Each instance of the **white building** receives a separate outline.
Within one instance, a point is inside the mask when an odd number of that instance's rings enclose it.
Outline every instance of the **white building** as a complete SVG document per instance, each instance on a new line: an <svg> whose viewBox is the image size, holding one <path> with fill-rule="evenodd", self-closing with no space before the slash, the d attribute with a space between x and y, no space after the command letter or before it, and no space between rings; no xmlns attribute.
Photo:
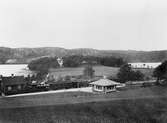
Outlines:
<svg viewBox="0 0 167 123"><path fill-rule="evenodd" d="M63 59L61 58L57 58L57 61L61 68L62 66L63 68Z"/></svg>
<svg viewBox="0 0 167 123"><path fill-rule="evenodd" d="M144 63L140 62L142 63L138 62L140 63L127 63L130 64L132 68L155 68L161 64L161 62L151 63L146 63L142 62Z"/></svg>
<svg viewBox="0 0 167 123"><path fill-rule="evenodd" d="M90 83L91 87L92 85L92 90L95 92L101 92L105 93L109 92L116 91L117 86L118 86L121 84L114 81L107 79L103 78L105 79L101 79L97 81Z"/></svg>

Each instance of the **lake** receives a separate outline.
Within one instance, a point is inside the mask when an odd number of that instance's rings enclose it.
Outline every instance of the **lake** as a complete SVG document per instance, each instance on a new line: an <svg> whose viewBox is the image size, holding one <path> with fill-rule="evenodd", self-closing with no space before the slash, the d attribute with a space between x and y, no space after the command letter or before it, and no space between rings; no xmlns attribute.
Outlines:
<svg viewBox="0 0 167 123"><path fill-rule="evenodd" d="M12 74L20 76L21 75L28 76L26 75L33 73L30 71L29 70L27 66L27 64L1 64L0 67L0 75L6 76L10 76Z"/></svg>

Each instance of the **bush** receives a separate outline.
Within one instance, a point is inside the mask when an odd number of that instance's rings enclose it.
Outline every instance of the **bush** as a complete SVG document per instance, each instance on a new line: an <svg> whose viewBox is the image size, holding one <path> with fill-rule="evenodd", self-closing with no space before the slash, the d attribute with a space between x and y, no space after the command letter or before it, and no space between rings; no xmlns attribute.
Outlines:
<svg viewBox="0 0 167 123"><path fill-rule="evenodd" d="M167 60L165 61L157 67L154 69L153 76L157 78L157 84L161 84L158 82L161 80L167 80L167 75L166 77L167 73Z"/></svg>
<svg viewBox="0 0 167 123"><path fill-rule="evenodd" d="M126 64L122 66L121 67L117 75L119 81L125 83L123 82L130 81L139 81L144 80L144 74L139 71L134 71L132 70L130 65L128 64Z"/></svg>

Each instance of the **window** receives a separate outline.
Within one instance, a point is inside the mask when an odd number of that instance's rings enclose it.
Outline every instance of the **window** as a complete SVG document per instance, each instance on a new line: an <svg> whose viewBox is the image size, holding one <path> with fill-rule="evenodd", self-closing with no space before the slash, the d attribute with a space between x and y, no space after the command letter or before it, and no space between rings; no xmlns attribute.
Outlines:
<svg viewBox="0 0 167 123"><path fill-rule="evenodd" d="M107 90L111 90L114 89L114 86L109 86L108 85Z"/></svg>
<svg viewBox="0 0 167 123"><path fill-rule="evenodd" d="M11 85L10 87L9 85L7 88L8 91L11 91L12 89Z"/></svg>
<svg viewBox="0 0 167 123"><path fill-rule="evenodd" d="M21 85L18 85L17 87L20 91L21 89Z"/></svg>
<svg viewBox="0 0 167 123"><path fill-rule="evenodd" d="M96 86L96 89L101 90L102 90L102 86Z"/></svg>

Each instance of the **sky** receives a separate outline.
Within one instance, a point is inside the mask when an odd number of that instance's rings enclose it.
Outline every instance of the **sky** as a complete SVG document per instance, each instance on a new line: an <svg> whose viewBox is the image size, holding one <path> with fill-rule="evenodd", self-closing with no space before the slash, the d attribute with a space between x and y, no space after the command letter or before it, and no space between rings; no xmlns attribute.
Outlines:
<svg viewBox="0 0 167 123"><path fill-rule="evenodd" d="M15 48L16 47L61 47L70 49L75 48L90 48L108 50L167 50L167 0L0 0L0 46Z"/></svg>

